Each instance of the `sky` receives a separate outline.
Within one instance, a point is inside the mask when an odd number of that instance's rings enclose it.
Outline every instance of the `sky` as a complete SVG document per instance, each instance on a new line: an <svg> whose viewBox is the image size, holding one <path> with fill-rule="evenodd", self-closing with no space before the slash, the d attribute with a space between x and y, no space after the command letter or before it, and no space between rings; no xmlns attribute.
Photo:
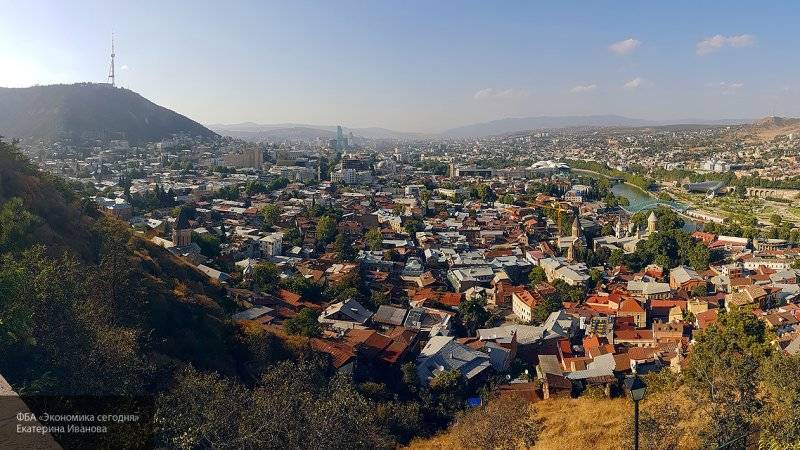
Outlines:
<svg viewBox="0 0 800 450"><path fill-rule="evenodd" d="M0 0L0 87L22 87L40 84L107 81L111 32L116 40L117 83L202 123L299 123L431 132L462 125L508 117L611 114L651 120L756 118L768 115L800 116L800 33L796 32L800 2L598 1L460 1L434 0L224 1L140 0L134 1Z"/></svg>

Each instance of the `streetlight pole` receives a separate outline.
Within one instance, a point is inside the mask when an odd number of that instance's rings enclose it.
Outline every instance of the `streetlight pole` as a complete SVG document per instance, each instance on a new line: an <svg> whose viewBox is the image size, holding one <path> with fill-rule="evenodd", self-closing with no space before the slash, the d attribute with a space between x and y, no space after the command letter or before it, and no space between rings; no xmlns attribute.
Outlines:
<svg viewBox="0 0 800 450"><path fill-rule="evenodd" d="M634 400L634 450L639 450L639 400Z"/></svg>
<svg viewBox="0 0 800 450"><path fill-rule="evenodd" d="M634 372L634 376L625 380L625 385L634 403L634 450L639 450L639 401L643 399L646 389L646 385L636 372Z"/></svg>

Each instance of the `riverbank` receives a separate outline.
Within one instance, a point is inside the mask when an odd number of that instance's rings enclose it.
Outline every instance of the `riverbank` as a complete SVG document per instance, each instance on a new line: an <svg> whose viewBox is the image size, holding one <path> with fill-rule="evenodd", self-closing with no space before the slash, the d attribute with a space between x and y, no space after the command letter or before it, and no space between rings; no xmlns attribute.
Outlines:
<svg viewBox="0 0 800 450"><path fill-rule="evenodd" d="M608 175L598 172L586 169L582 169L570 168L571 172L583 172L593 174L598 176L602 176L608 179L617 179L616 177L612 177ZM640 191L645 194L655 199L657 199L652 193L644 189L637 185L630 183L626 181L622 180L621 183Z"/></svg>
<svg viewBox="0 0 800 450"><path fill-rule="evenodd" d="M716 221L710 218L711 214L703 212L677 201L667 202L659 199L652 192L645 190L638 186L627 182L623 180L612 187L612 193L618 196L625 197L631 206L622 209L631 214L647 209L656 204L669 207L685 220L687 231L693 231L699 228L704 223L708 221ZM602 176L608 179L617 179L599 172L583 169L572 169L572 171L582 173L594 178Z"/></svg>

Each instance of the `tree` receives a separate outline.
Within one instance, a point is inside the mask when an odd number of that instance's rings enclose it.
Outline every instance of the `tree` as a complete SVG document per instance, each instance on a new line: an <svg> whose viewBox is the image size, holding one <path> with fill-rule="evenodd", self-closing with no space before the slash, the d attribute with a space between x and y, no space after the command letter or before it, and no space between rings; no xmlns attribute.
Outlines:
<svg viewBox="0 0 800 450"><path fill-rule="evenodd" d="M760 402L757 396L757 378L753 375L758 373L760 362L771 353L770 338L764 322L748 311L736 309L730 312L720 314L716 322L697 336L686 373L687 382L702 404L709 409L708 415L713 418L709 429L701 431L701 436L706 442L717 446L746 434L753 430L754 424L759 414Z"/></svg>
<svg viewBox="0 0 800 450"><path fill-rule="evenodd" d="M346 261L351 261L355 258L357 254L356 250L353 246L352 242L345 233L338 233L334 242L333 248L336 253L339 260Z"/></svg>
<svg viewBox="0 0 800 450"><path fill-rule="evenodd" d="M376 228L370 228L365 235L365 241L368 248L373 251L377 251L382 249L382 235L380 229Z"/></svg>
<svg viewBox="0 0 800 450"><path fill-rule="evenodd" d="M281 209L277 205L273 204L268 204L263 207L261 211L262 223L263 227L268 230L272 230L276 222L280 219Z"/></svg>
<svg viewBox="0 0 800 450"><path fill-rule="evenodd" d="M470 336L474 335L479 328L483 327L486 322L490 319L490 315L485 308L485 302L479 299L473 298L460 303L458 307L459 315L461 322L464 326L468 335Z"/></svg>
<svg viewBox="0 0 800 450"><path fill-rule="evenodd" d="M301 231L297 227L292 227L287 230L284 234L283 238L285 242L289 243L290 245L299 247L303 245L303 240Z"/></svg>
<svg viewBox="0 0 800 450"><path fill-rule="evenodd" d="M546 281L547 279L546 274L543 268L539 266L534 266L529 273L528 278L530 287L533 287Z"/></svg>
<svg viewBox="0 0 800 450"><path fill-rule="evenodd" d="M680 229L684 226L685 222L676 212L669 208L664 206L660 206L652 211L656 216L656 228L659 232L676 229ZM642 228L647 225L647 221L651 213L650 210L643 210L636 213L630 219L638 228Z"/></svg>
<svg viewBox="0 0 800 450"><path fill-rule="evenodd" d="M423 401L423 406L426 423L432 423L444 425L450 422L453 417L461 410L461 406L465 400L465 389L464 382L458 370L452 370L437 372L430 381L428 386L423 388L421 394Z"/></svg>
<svg viewBox="0 0 800 450"><path fill-rule="evenodd" d="M370 293L370 301L376 310L380 305L388 304L390 299L388 294L380 291L375 290Z"/></svg>
<svg viewBox="0 0 800 450"><path fill-rule="evenodd" d="M428 205L431 198L430 190L426 189L422 189L420 193L420 197L422 204L423 209L423 213L426 217L428 214Z"/></svg>
<svg viewBox="0 0 800 450"><path fill-rule="evenodd" d="M220 240L216 237L208 233L200 234L192 231L191 240L199 246L203 255L209 258L213 258L219 256L221 247L220 244Z"/></svg>
<svg viewBox="0 0 800 450"><path fill-rule="evenodd" d="M285 289L300 295L307 299L316 299L320 297L321 293L321 286L311 279L298 274L282 279L280 285Z"/></svg>
<svg viewBox="0 0 800 450"><path fill-rule="evenodd" d="M621 266L624 262L624 252L620 249L614 249L609 256L608 261L609 266L614 267Z"/></svg>
<svg viewBox="0 0 800 450"><path fill-rule="evenodd" d="M595 268L591 268L589 272L590 280L589 279L590 286L588 287L593 288L599 284L603 279L603 272Z"/></svg>
<svg viewBox="0 0 800 450"><path fill-rule="evenodd" d="M132 186L132 180L129 174L125 173L120 176L118 181L118 185L123 188L124 198L129 201L131 200L131 192L130 190Z"/></svg>
<svg viewBox="0 0 800 450"><path fill-rule="evenodd" d="M563 302L558 294L550 294L544 296L535 306L532 312L532 318L531 322L539 324L544 322L552 312L556 312L563 308Z"/></svg>
<svg viewBox="0 0 800 450"><path fill-rule="evenodd" d="M280 280L280 269L273 263L266 262L268 263L260 263L255 265L252 272L253 280L256 285L260 290L270 292L277 292L279 280Z"/></svg>
<svg viewBox="0 0 800 450"><path fill-rule="evenodd" d="M710 250L702 243L699 242L690 248L687 260L689 264L696 270L704 270L708 268L711 256Z"/></svg>
<svg viewBox="0 0 800 450"><path fill-rule="evenodd" d="M321 328L318 321L319 313L309 308L303 308L297 315L284 321L284 329L289 334L296 335L300 335L308 337L317 337L321 335Z"/></svg>
<svg viewBox="0 0 800 450"><path fill-rule="evenodd" d="M227 234L227 229L226 229L224 221L222 221L220 225L220 232L219 241L223 243L227 242L228 237Z"/></svg>
<svg viewBox="0 0 800 450"><path fill-rule="evenodd" d="M763 362L759 375L762 381L761 385L765 392L765 412L761 414L759 422L766 435L766 438L778 444L768 448L789 448L800 443L800 380L796 375L800 373L800 355L787 355L782 352L778 352L772 357Z"/></svg>
<svg viewBox="0 0 800 450"><path fill-rule="evenodd" d="M708 292L707 287L704 283L700 285L696 286L691 290L691 296L694 297L699 297L706 296Z"/></svg>
<svg viewBox="0 0 800 450"><path fill-rule="evenodd" d="M324 246L334 241L336 237L336 224L332 216L325 215L318 220L316 228L316 238L319 244Z"/></svg>
<svg viewBox="0 0 800 450"><path fill-rule="evenodd" d="M235 201L239 200L240 194L238 186L232 185L228 186L224 186L219 189L217 193L217 196L222 199Z"/></svg>
<svg viewBox="0 0 800 450"><path fill-rule="evenodd" d="M423 231L425 228L423 221L418 218L414 217L406 220L403 226L405 231L411 236L415 236L416 232Z"/></svg>
<svg viewBox="0 0 800 450"><path fill-rule="evenodd" d="M243 423L240 419L248 402L248 392L239 384L226 379L217 374L204 374L189 368L180 374L173 389L167 394L160 396L157 401L156 414L154 419L157 438L164 447L179 448L215 447L228 445L238 441L240 428Z"/></svg>
<svg viewBox="0 0 800 450"><path fill-rule="evenodd" d="M482 183L477 185L473 188L472 195L483 203L489 203L494 202L497 198L496 194L491 187Z"/></svg>
<svg viewBox="0 0 800 450"><path fill-rule="evenodd" d="M19 251L26 247L32 242L34 230L41 224L41 219L36 216L27 210L19 197L14 197L7 201L0 209L0 252Z"/></svg>
<svg viewBox="0 0 800 450"><path fill-rule="evenodd" d="M781 225L782 221L782 217L778 214L776 213L772 213L774 214L771 214L769 219L772 224L777 227Z"/></svg>

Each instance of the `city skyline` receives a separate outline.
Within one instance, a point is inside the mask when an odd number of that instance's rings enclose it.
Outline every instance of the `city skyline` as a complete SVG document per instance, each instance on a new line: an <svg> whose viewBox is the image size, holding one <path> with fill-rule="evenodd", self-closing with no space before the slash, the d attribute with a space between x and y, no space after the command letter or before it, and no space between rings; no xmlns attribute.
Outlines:
<svg viewBox="0 0 800 450"><path fill-rule="evenodd" d="M0 87L107 80L111 32L116 35L117 83L203 123L272 123L341 124L351 127L383 127L402 131L435 132L462 125L511 117L615 114L647 120L758 118L767 115L800 116L800 85L795 81L799 66L786 57L799 40L791 31L798 6L788 2L759 5L732 2L723 9L713 5L642 5L631 3L544 5L505 2L500 8L475 2L411 3L400 9L388 3L375 4L300 2L238 3L233 7L177 2L171 4L104 2L81 4L11 1L4 9L13 12L0 19L0 58L9 69L0 74Z"/></svg>

